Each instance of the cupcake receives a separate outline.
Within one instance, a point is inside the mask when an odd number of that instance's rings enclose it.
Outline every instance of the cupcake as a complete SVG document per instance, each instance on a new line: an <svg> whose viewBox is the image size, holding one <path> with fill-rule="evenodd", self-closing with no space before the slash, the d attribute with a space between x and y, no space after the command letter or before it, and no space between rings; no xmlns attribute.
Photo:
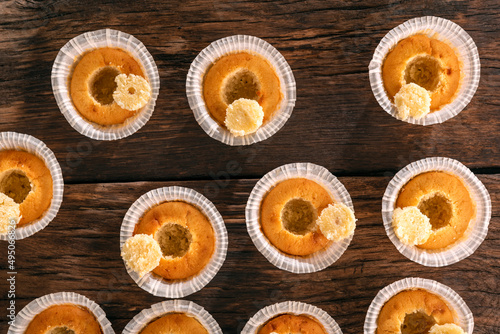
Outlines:
<svg viewBox="0 0 500 334"><path fill-rule="evenodd" d="M53 153L42 142L31 136L10 132L0 133L0 238L7 239L6 233L12 231L16 239L21 239L33 234L47 226L57 213L62 201L63 181L60 167Z"/></svg>
<svg viewBox="0 0 500 334"><path fill-rule="evenodd" d="M10 334L25 334L58 333L93 334L113 334L114 332L102 309L94 302L81 295L70 292L62 292L47 295L39 298L28 304L16 317L8 332Z"/></svg>
<svg viewBox="0 0 500 334"><path fill-rule="evenodd" d="M330 173L322 167L316 165L299 163L281 166L267 174L257 183L249 197L246 208L246 215L247 227L252 240L258 249L268 260L279 268L297 273L313 272L323 269L336 261L345 250L351 241L355 227L355 218L350 197L343 185Z"/></svg>
<svg viewBox="0 0 500 334"><path fill-rule="evenodd" d="M128 271L141 288L157 296L166 296L174 298L184 296L199 290L213 278L224 261L227 249L227 234L223 220L212 203L200 194L190 189L177 187L171 187L154 190L144 195L135 202L125 216L121 231L121 253Z"/></svg>
<svg viewBox="0 0 500 334"><path fill-rule="evenodd" d="M464 301L450 288L434 281L418 278L408 278L396 282L388 286L379 292L371 304L366 317L364 329L364 334L415 333L429 334L444 333L472 333L473 327L473 316Z"/></svg>
<svg viewBox="0 0 500 334"><path fill-rule="evenodd" d="M289 117L295 103L295 81L291 70L283 56L273 47L265 41L251 36L237 35L215 41L202 51L192 63L187 78L187 94L190 105L200 126L212 137L228 145L247 145L264 140L271 136L281 128Z"/></svg>
<svg viewBox="0 0 500 334"><path fill-rule="evenodd" d="M440 123L458 114L470 101L478 86L480 71L480 63L476 46L468 34L457 25L445 19L434 17L423 17L410 20L390 31L382 40L376 50L370 65L370 80L373 91L380 105L389 113L399 119L415 124L426 125Z"/></svg>
<svg viewBox="0 0 500 334"><path fill-rule="evenodd" d="M81 133L93 139L104 140L110 140L119 139L130 135L142 127L148 120L152 114L159 89L159 78L157 69L153 59L143 44L132 36L115 30L105 29L79 35L66 44L59 53L54 63L52 74L52 84L55 97L62 113L74 128Z"/></svg>
<svg viewBox="0 0 500 334"><path fill-rule="evenodd" d="M160 334L164 333L195 334L222 334L222 331L213 317L202 307L192 302L183 300L174 300L170 301L166 301L152 305L151 308L143 310L132 319L126 326L123 331L124 334Z"/></svg>
<svg viewBox="0 0 500 334"><path fill-rule="evenodd" d="M342 334L340 328L333 318L321 309L311 305L299 302L288 301L265 307L255 314L246 324L241 333L244 334L280 334L297 333L320 334Z"/></svg>
<svg viewBox="0 0 500 334"><path fill-rule="evenodd" d="M440 266L454 263L472 254L482 241L486 235L491 212L491 205L488 193L484 186L467 168L455 160L443 158L429 158L412 163L399 172L390 183L383 198L383 217L387 233L398 249L406 256L419 263L430 266Z"/></svg>

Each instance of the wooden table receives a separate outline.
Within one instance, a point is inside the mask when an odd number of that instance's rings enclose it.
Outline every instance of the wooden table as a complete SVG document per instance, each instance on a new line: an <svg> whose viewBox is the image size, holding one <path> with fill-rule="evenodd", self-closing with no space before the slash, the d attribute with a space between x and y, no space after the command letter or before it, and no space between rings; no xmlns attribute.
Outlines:
<svg viewBox="0 0 500 334"><path fill-rule="evenodd" d="M46 229L17 243L16 307L18 311L33 299L52 292L71 291L83 294L101 305L117 333L141 310L163 300L140 289L127 274L119 253L119 230L125 212L140 195L154 188L173 185L190 187L206 195L220 211L227 225L229 240L227 259L217 276L202 290L185 298L203 306L215 317L225 333L239 332L249 318L264 306L287 300L307 302L325 310L337 321L344 333L362 333L365 315L371 301L379 290L398 279L413 276L433 279L449 286L461 295L474 313L476 334L500 333L499 291L500 259L500 119L499 115L500 65L500 3L496 1L412 1L401 4L397 1L305 1L227 2L203 0L189 1L128 1L122 4L96 1L77 2L62 0L41 2L25 1L7 1L0 4L0 130L27 133L44 141L55 153L63 169L65 184L64 200L58 215ZM208 137L194 119L185 95L185 82L190 63L211 41L234 34L255 35L273 44L289 62L297 81L297 102L292 117L278 133L266 141L248 147L228 147ZM337 262L321 272L299 275L276 269L256 250L246 231L244 209L249 194L258 179L273 168L292 162L311 162L324 166L337 176L351 194L359 221L352 244ZM478 47L482 65L481 82L473 100L462 113L441 125L421 127L396 120L381 110L371 91L368 78L368 64L379 41L389 30L409 19L425 15L434 15L453 20L469 33ZM161 88L154 114L146 126L130 137L115 142L101 142L88 139L75 131L60 114L51 90L50 75L52 64L60 48L77 34L106 27L121 30L135 36L145 44L157 63L161 78ZM381 197L392 175L408 163L428 156L443 156L457 159L472 169L489 190L492 199L493 213L487 238L472 256L456 264L442 268L428 268L412 262L399 253L384 233L381 215ZM2 316L0 331L6 332L6 243L2 242L0 307Z"/></svg>

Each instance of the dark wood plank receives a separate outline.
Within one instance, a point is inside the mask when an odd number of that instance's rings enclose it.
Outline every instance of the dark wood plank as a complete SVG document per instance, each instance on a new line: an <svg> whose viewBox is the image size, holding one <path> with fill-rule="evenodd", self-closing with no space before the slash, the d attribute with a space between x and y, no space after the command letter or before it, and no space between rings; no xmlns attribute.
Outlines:
<svg viewBox="0 0 500 334"><path fill-rule="evenodd" d="M0 5L2 16L0 46L0 131L26 132L44 140L54 151L63 167L65 180L72 183L91 182L149 181L211 178L210 174L225 170L228 162L235 161L241 166L240 177L259 177L271 169L284 163L302 161L318 163L341 175L381 175L386 171L396 171L407 163L423 157L439 155L455 158L476 170L498 172L500 157L499 133L500 127L498 91L500 87L499 2L494 0L480 1L306 1L224 2L204 0L190 1L127 1L119 5L113 2L90 1L83 3L61 0L48 2L6 1ZM265 142L244 148L229 147L209 138L196 123L185 97L185 80L190 63L203 48L216 39L238 33L256 35L273 44L286 57L296 77L298 100L292 117L281 131ZM414 126L395 120L380 109L369 87L367 67L378 42L392 28L408 19L423 15L441 16L457 22L472 36L478 46L482 64L482 77L478 91L469 106L457 117L441 125L426 127ZM134 35L146 45L156 61L161 75L161 89L155 113L147 125L135 135L117 142L98 142L87 139L72 129L60 113L51 92L50 79L51 66L59 49L69 40L80 33L106 27L118 29Z"/></svg>
<svg viewBox="0 0 500 334"><path fill-rule="evenodd" d="M119 229L126 210L142 194L157 187L175 185L191 187L209 196L225 219L229 235L229 249L225 263L216 277L203 290L185 298L201 304L213 315L226 333L237 333L250 317L264 306L287 300L295 300L310 303L324 309L337 321L345 334L361 333L366 312L373 298L381 288L399 279L412 276L434 279L449 286L462 296L474 314L476 334L500 333L498 325L500 301L498 276L500 272L500 174L480 176L492 196L493 214L487 239L472 256L456 264L442 268L429 268L413 263L398 252L385 234L381 216L381 198L389 179L388 177L345 177L339 178L351 194L359 221L352 244L338 261L330 267L320 272L302 275L292 274L275 268L256 250L246 230L244 208L249 194L255 183L256 179L232 180L216 195L205 192L210 181L68 185L65 192L64 202L57 217L47 228L33 236L17 243L17 305L18 311L32 300L44 294L68 290L83 294L99 303L106 312L116 332L120 333L128 321L141 310L165 299L155 297L140 289L127 274L119 254ZM0 308L5 310L7 300L5 294L0 294ZM3 260L0 265L2 276L7 271ZM7 282L2 278L0 288L5 292ZM4 333L7 327L2 318L0 331ZM5 253L5 241L0 252Z"/></svg>

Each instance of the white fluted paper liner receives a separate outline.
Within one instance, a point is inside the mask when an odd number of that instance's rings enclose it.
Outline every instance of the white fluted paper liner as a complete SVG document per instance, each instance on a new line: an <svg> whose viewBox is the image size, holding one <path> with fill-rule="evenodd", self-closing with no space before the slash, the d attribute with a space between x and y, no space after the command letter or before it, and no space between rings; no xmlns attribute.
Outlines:
<svg viewBox="0 0 500 334"><path fill-rule="evenodd" d="M48 308L55 305L68 304L73 304L81 306L89 310L95 317L102 329L103 334L114 334L110 321L106 318L106 314L98 304L84 296L73 292L60 292L43 296L32 301L18 313L13 324L9 327L8 334L24 334L27 327L36 315Z"/></svg>
<svg viewBox="0 0 500 334"><path fill-rule="evenodd" d="M240 334L256 334L260 328L266 324L271 319L282 314L307 315L317 320L321 323L328 334L343 334L339 326L336 322L328 313L321 309L312 305L300 302L290 301L283 302L268 306L260 310L252 317L248 321Z"/></svg>
<svg viewBox="0 0 500 334"><path fill-rule="evenodd" d="M186 90L188 101L196 120L202 128L209 136L230 146L248 145L262 141L270 137L283 127L293 111L296 98L296 83L291 69L286 60L281 53L270 44L257 37L245 35L235 35L215 41L200 52L191 65L186 80ZM211 116L207 109L203 96L203 86L204 76L211 65L222 56L240 51L247 51L261 56L269 61L279 77L283 98L279 107L270 120L262 126L254 133L239 137L233 135L225 128L219 125Z"/></svg>
<svg viewBox="0 0 500 334"><path fill-rule="evenodd" d="M388 185L384 194L382 201L382 215L385 229L388 236L399 251L405 256L413 261L429 267L439 267L453 264L471 255L480 245L484 240L487 234L489 222L491 218L491 201L490 196L487 190L480 180L464 165L457 161L449 158L437 157L432 157L413 162L402 169L395 175ZM414 177L422 173L431 171L440 171L449 173L459 177L467 188L476 207L475 217L471 221L468 228L461 239L449 247L441 251L434 251L421 249L415 246L410 246L403 244L395 234L392 225L392 216L395 208L395 204L401 188Z"/></svg>
<svg viewBox="0 0 500 334"><path fill-rule="evenodd" d="M127 324L122 333L123 334L137 334L148 324L157 319L170 313L184 313L195 318L205 327L209 334L222 334L222 330L214 318L202 307L194 302L183 300L171 300L158 303L151 306L151 308L143 310L139 313Z"/></svg>
<svg viewBox="0 0 500 334"><path fill-rule="evenodd" d="M83 135L96 140L116 140L129 136L137 131L145 125L153 113L159 91L160 83L158 70L153 58L144 45L133 36L120 31L109 29L103 29L84 33L75 37L61 48L53 64L51 78L53 92L57 103L61 112L73 128ZM71 99L69 85L69 79L73 70L81 55L88 51L103 47L113 47L123 49L133 56L142 66L147 79L151 86L151 97L147 104L133 116L129 118L122 124L103 126L92 122L83 117L75 108Z"/></svg>
<svg viewBox="0 0 500 334"><path fill-rule="evenodd" d="M431 113L421 119L417 119L410 117L404 121L409 123L421 125L430 125L444 122L460 113L468 104L471 100L478 86L480 77L480 60L477 48L474 42L467 32L458 25L448 20L442 18L430 16L425 16L409 20L391 30L381 41L375 50L373 57L369 65L369 77L372 90L375 97L382 108L393 117L397 118L397 110L389 98L385 90L382 78L382 66L388 52L393 49L400 40L419 33L435 38L448 44L453 48L462 64L461 71L462 75L461 82L456 95L453 101L439 110Z"/></svg>
<svg viewBox="0 0 500 334"><path fill-rule="evenodd" d="M321 270L329 266L338 260L347 248L351 241L353 236L338 242L332 242L324 249L307 256L295 256L284 253L277 249L267 238L262 231L260 221L260 206L263 199L272 188L279 183L285 180L293 178L304 178L309 179L323 186L329 193L336 202L340 202L346 205L354 212L354 208L349 193L340 181L325 168L321 166L310 163L292 163L277 168L268 173L261 179L257 183L250 194L245 210L247 229L250 236L257 249L262 253L267 260L280 269L296 273L309 273Z"/></svg>
<svg viewBox="0 0 500 334"><path fill-rule="evenodd" d="M139 287L152 294L159 297L174 298L181 298L191 294L200 290L213 279L221 267L226 257L228 242L227 231L222 217L212 202L201 194L191 189L177 186L154 189L148 192L135 201L127 212L122 223L120 233L120 251L127 239L133 236L133 232L136 225L144 214L153 207L167 201L181 201L192 204L200 210L209 220L214 230L215 238L215 247L214 252L208 264L196 275L186 280L175 280L169 281L151 272L145 275L141 278L138 274L127 266L126 267L129 274Z"/></svg>
<svg viewBox="0 0 500 334"><path fill-rule="evenodd" d="M412 277L400 280L393 283L380 290L370 305L365 319L364 328L364 334L376 334L378 316L381 309L386 302L395 295L405 290L414 289L424 289L432 293L437 295L447 303L449 308L455 311L457 325L458 325L468 334L473 334L474 322L473 315L463 299L453 290L447 286L433 280Z"/></svg>
<svg viewBox="0 0 500 334"><path fill-rule="evenodd" d="M0 135L0 151L7 150L20 150L33 154L41 159L50 171L53 182L53 195L50 206L44 214L37 220L25 225L16 228L15 233L15 239L18 240L28 237L45 228L56 216L61 205L63 199L64 183L61 168L53 152L41 141L36 138L26 134L22 134L14 132L2 132ZM9 235L0 233L0 240L7 240Z"/></svg>

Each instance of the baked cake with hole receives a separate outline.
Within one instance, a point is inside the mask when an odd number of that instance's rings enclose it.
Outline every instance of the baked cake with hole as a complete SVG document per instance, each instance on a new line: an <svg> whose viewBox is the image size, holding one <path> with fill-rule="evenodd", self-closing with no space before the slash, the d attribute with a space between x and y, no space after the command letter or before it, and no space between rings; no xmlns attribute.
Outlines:
<svg viewBox="0 0 500 334"><path fill-rule="evenodd" d="M186 279L199 273L209 262L214 252L215 246L215 235L214 230L208 218L196 207L188 203L177 201L161 203L147 211L135 227L134 234L145 234L153 236L160 246L163 255L160 260L160 264L153 270L154 273L168 280L177 280Z"/></svg>
<svg viewBox="0 0 500 334"><path fill-rule="evenodd" d="M61 304L52 306L44 310L35 316L26 329L25 334L102 334L101 326L93 314L87 309L81 306L70 304Z"/></svg>
<svg viewBox="0 0 500 334"><path fill-rule="evenodd" d="M195 318L188 315L184 313L172 313L163 316L152 322L145 327L139 334L169 334L173 333L180 334L208 334L208 332L202 324Z"/></svg>

